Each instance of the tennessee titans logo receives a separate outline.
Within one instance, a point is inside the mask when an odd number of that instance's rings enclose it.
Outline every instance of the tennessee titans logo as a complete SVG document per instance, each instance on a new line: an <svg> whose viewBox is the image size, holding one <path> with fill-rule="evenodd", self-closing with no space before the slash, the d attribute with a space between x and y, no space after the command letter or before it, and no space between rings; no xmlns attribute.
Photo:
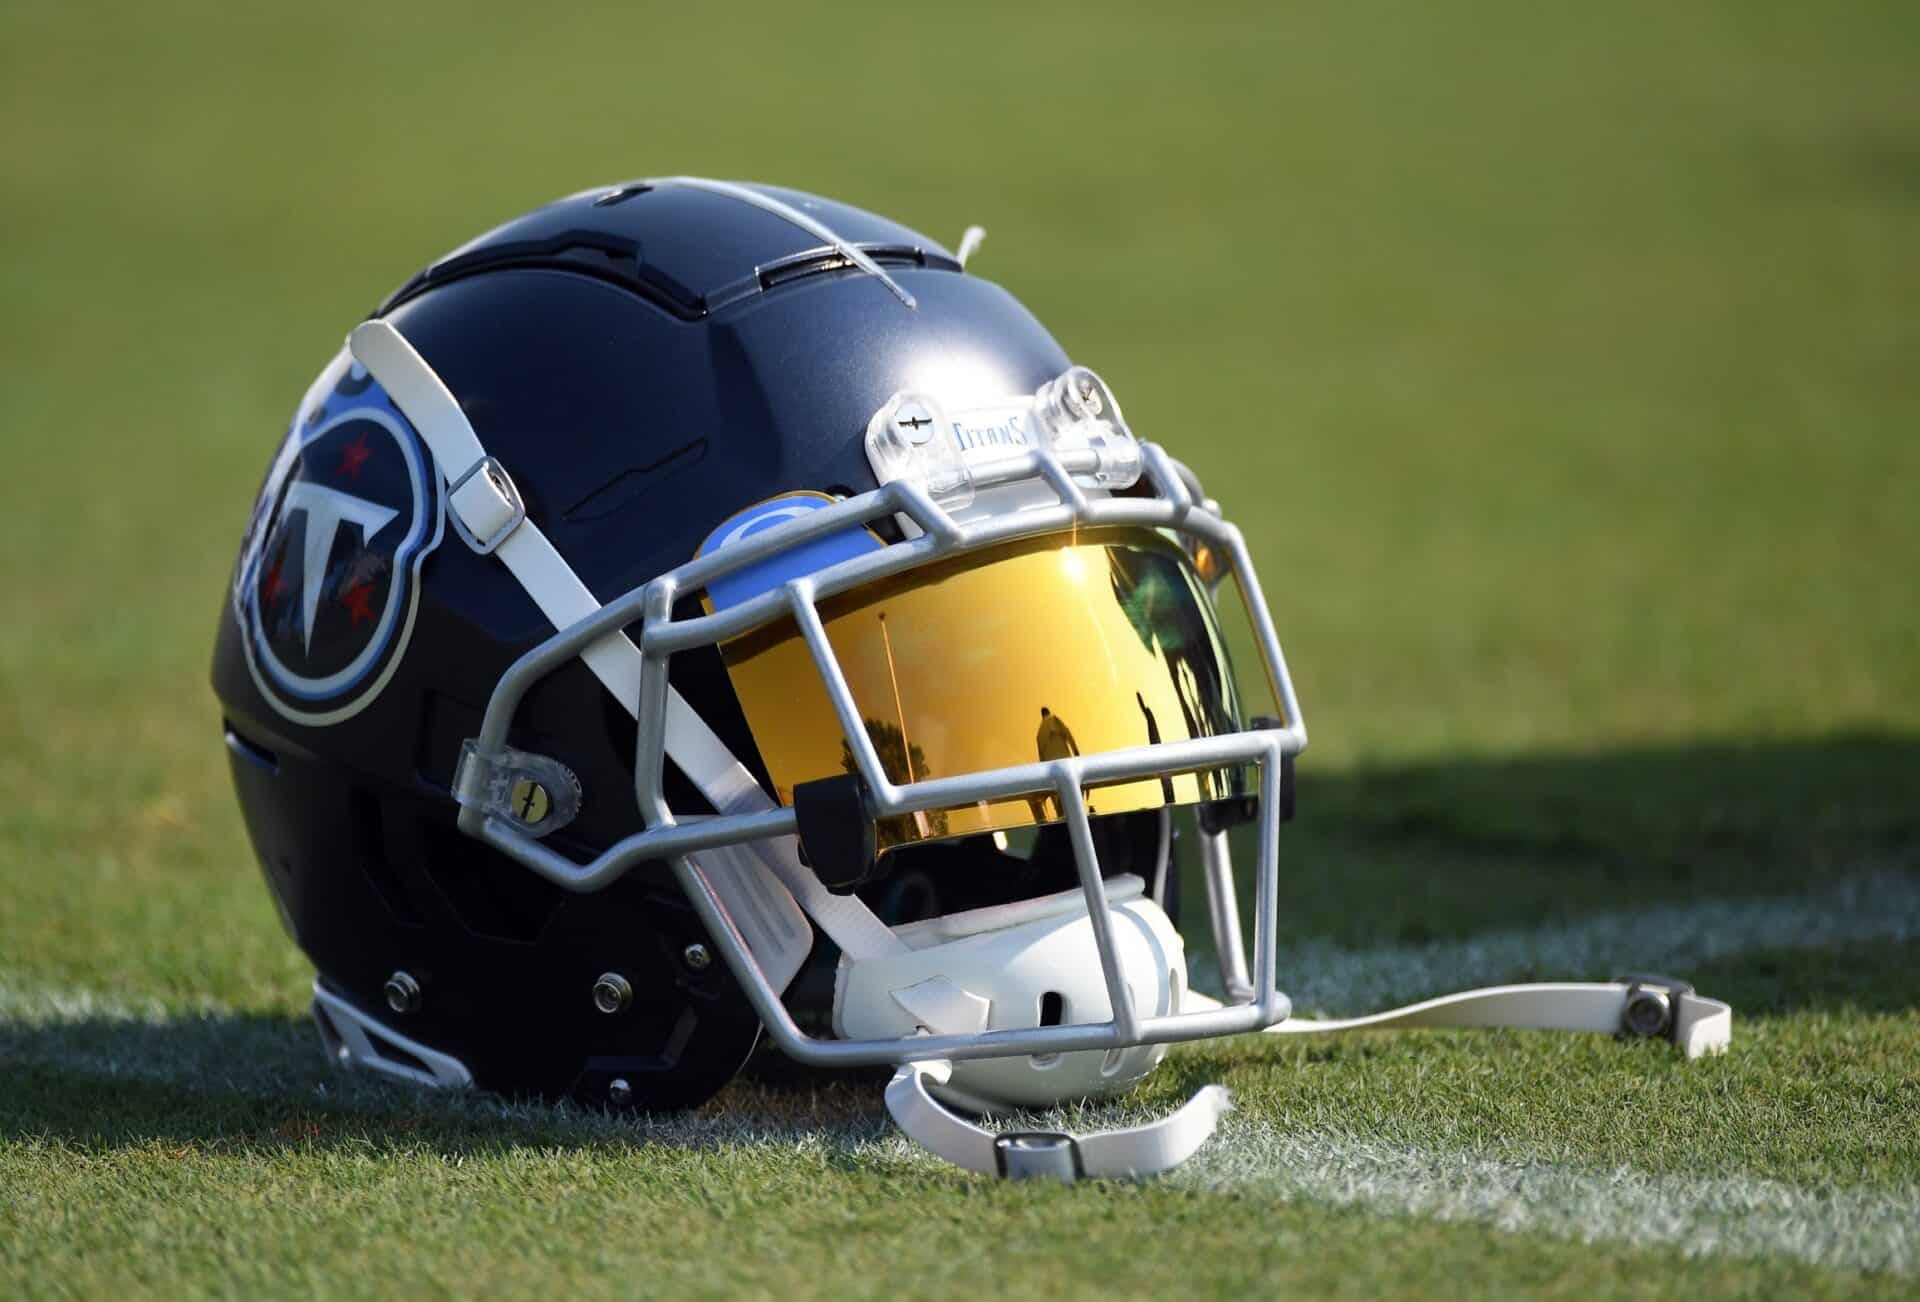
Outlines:
<svg viewBox="0 0 1920 1302"><path fill-rule="evenodd" d="M261 691L279 712L303 724L328 725L350 717L372 700L391 677L410 634L418 597L418 570L443 535L444 511L438 476L419 436L374 380L342 353L313 386L274 462L255 507L235 577L233 600L250 668Z"/></svg>

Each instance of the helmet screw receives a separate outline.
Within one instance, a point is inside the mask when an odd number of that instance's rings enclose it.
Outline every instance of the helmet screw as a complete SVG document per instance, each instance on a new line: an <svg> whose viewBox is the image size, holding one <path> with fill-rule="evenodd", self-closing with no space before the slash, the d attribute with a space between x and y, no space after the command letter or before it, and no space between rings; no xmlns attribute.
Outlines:
<svg viewBox="0 0 1920 1302"><path fill-rule="evenodd" d="M632 987L624 976L616 972L607 972L599 976L592 989L593 1004L600 1013L610 1015L621 1013L626 1010L632 1000Z"/></svg>
<svg viewBox="0 0 1920 1302"><path fill-rule="evenodd" d="M1097 388L1090 377L1082 377L1079 381L1079 395L1088 415L1096 417L1102 414L1103 403Z"/></svg>
<svg viewBox="0 0 1920 1302"><path fill-rule="evenodd" d="M384 983L383 991L386 1002L390 1009L397 1014L406 1015L417 1011L421 1002L421 989L417 980L405 970L397 970Z"/></svg>
<svg viewBox="0 0 1920 1302"><path fill-rule="evenodd" d="M686 966L693 971L704 971L712 964L712 954L703 943L695 942L687 946L683 951L682 958Z"/></svg>
<svg viewBox="0 0 1920 1302"><path fill-rule="evenodd" d="M925 445L932 439L935 422L926 405L918 399L907 399L897 407L892 418L895 434L908 444L915 446Z"/></svg>
<svg viewBox="0 0 1920 1302"><path fill-rule="evenodd" d="M625 1107L631 1102L633 1091L629 1081L624 1078L616 1078L609 1082L607 1089L607 1097L610 1104L616 1107Z"/></svg>
<svg viewBox="0 0 1920 1302"><path fill-rule="evenodd" d="M552 802L548 791L543 785L530 779L522 778L514 784L511 794L513 814L524 824L531 827L537 826L546 820L552 809Z"/></svg>

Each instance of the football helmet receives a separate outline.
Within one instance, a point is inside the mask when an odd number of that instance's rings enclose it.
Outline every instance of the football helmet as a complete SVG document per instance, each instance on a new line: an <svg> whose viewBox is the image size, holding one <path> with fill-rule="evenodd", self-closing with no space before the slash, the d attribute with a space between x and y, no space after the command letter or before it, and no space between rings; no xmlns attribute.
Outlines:
<svg viewBox="0 0 1920 1302"><path fill-rule="evenodd" d="M965 1117L1125 1091L1182 1039L1393 1024L1535 1025L1666 1034L1694 1053L1726 1042L1728 1010L1666 979L1476 991L1345 1023L1296 1020L1277 984L1278 847L1306 725L1246 544L1182 462L1131 431L1107 382L1069 356L1008 292L966 271L965 255L871 213L787 189L673 176L583 191L508 222L429 265L356 326L297 407L256 500L220 619L213 673L244 822L285 926L316 967L312 1013L340 1063L407 1081L649 1109L700 1104L740 1070L764 1030L779 1055L810 1068L893 1065L887 1104L908 1133L963 1167L1010 1176L1141 1175L1180 1161L1208 1135L1228 1099L1211 1086L1162 1123L1098 1136L998 1134ZM1206 959L1189 972L1175 840L1196 845ZM1228 830L1245 824L1256 863L1236 873ZM1241 882L1251 882L1251 945L1243 935ZM1226 607L1244 611L1244 637L1222 631Z"/></svg>

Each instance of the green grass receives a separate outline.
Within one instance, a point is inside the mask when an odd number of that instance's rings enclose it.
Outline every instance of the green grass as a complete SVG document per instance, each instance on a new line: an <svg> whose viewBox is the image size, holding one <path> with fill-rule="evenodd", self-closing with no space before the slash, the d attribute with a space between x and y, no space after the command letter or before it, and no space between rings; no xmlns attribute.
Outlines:
<svg viewBox="0 0 1920 1302"><path fill-rule="evenodd" d="M770 1158L749 1148L670 1153L607 1142L576 1150L479 1146L447 1152L427 1142L333 1147L269 1143L220 1154L156 1144L77 1163L67 1151L29 1144L20 1159L75 1252L43 1257L30 1242L19 1265L58 1273L59 1291L79 1295L220 1285L232 1293L341 1290L349 1282L371 1295L464 1295L470 1290L564 1296L682 1296L881 1297L915 1295L1180 1296L1289 1290L1354 1297L1417 1293L1738 1297L1771 1290L1812 1297L1872 1294L1872 1281L1773 1263L1686 1260L1675 1253L1515 1239L1489 1229L1383 1218L1315 1207L1278 1209L1164 1187L1054 1191L962 1188L949 1178L808 1154ZM142 1227L135 1245L123 1237L129 1220Z"/></svg>
<svg viewBox="0 0 1920 1302"><path fill-rule="evenodd" d="M233 813L204 669L242 517L293 402L357 316L429 257L533 203L598 181L677 170L780 181L852 199L952 240L972 221L993 233L974 267L1013 289L1118 390L1136 427L1190 461L1248 531L1312 726L1282 913L1290 953L1423 950L1617 913L1829 892L1848 880L1920 877L1920 313L1920 18L1902 3L1212 7L704 8L72 6L17 0L0 9L0 1088L0 1292L34 1295L467 1292L858 1295L886 1292L1738 1295L1910 1294L1913 1278L1728 1247L1693 1257L1643 1235L1484 1210L1445 1215L1340 1191L1405 1156L1478 1163L1461 1181L1483 1189L1536 1168L1645 1198L1752 1183L1920 1217L1920 991L1912 929L1720 954L1687 973L1739 1010L1732 1054L1687 1065L1653 1047L1513 1034L1199 1046L1175 1052L1142 1106L1221 1078L1241 1100L1230 1145L1193 1176L1144 1187L994 1188L924 1162L888 1132L871 1089L791 1095L743 1085L686 1122L622 1123L482 1102L428 1101L328 1077L298 1020L307 971L276 925ZM1259 1161L1297 1161L1281 1141L1324 1145L1330 1170L1261 1181Z"/></svg>

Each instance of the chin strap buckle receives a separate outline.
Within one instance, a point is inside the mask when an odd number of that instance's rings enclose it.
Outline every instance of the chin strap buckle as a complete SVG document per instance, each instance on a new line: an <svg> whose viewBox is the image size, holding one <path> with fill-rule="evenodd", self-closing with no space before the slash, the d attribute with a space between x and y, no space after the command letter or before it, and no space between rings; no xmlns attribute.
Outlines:
<svg viewBox="0 0 1920 1302"><path fill-rule="evenodd" d="M997 1136L993 1142L998 1176L1011 1180L1040 1179L1066 1184L1076 1183L1085 1173L1077 1139L1072 1135L1059 1132L1007 1132Z"/></svg>
<svg viewBox="0 0 1920 1302"><path fill-rule="evenodd" d="M1614 978L1615 983L1627 986L1621 1014L1620 1034L1640 1038L1664 1038L1677 1044L1682 1001L1697 998L1697 991L1691 983L1662 975L1649 973L1626 973Z"/></svg>
<svg viewBox="0 0 1920 1302"><path fill-rule="evenodd" d="M950 1079L952 1064L946 1060L922 1060L901 1065L886 1088L887 1109L906 1136L953 1164L980 1174L1012 1180L1039 1179L1071 1184L1081 1179L1124 1179L1157 1175L1187 1160L1215 1130L1219 1117L1232 1109L1230 1093L1220 1085L1206 1085L1172 1115L1144 1125L1080 1136L1059 1132L1011 1132L996 1134L958 1116L933 1097L926 1086L929 1079L939 1086Z"/></svg>
<svg viewBox="0 0 1920 1302"><path fill-rule="evenodd" d="M491 456L483 456L448 483L449 513L457 533L472 550L483 555L493 553L527 518L527 509L517 487L503 466Z"/></svg>

